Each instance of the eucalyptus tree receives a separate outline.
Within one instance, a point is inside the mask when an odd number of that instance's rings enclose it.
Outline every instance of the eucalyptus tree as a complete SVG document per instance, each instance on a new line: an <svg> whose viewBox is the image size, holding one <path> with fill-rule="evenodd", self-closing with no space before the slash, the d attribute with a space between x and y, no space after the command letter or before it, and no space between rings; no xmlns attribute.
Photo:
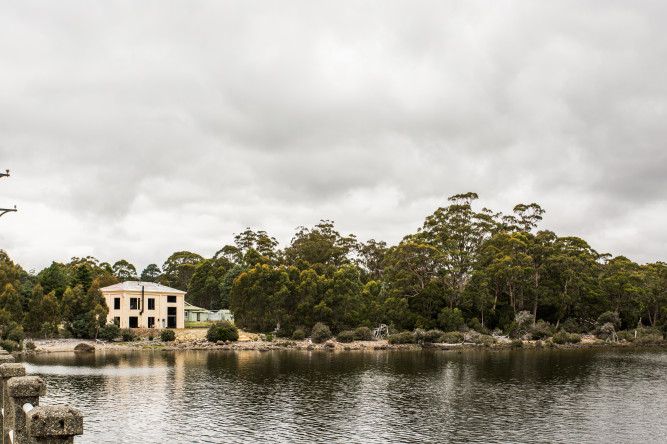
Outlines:
<svg viewBox="0 0 667 444"><path fill-rule="evenodd" d="M667 315L667 265L663 262L657 262L642 266L645 285L645 291L642 292L640 299L642 305L643 311L646 315L651 325L655 327L662 318Z"/></svg>
<svg viewBox="0 0 667 444"><path fill-rule="evenodd" d="M641 310L639 302L644 296L645 289L643 285L643 278L640 266L627 258L623 256L618 256L609 260L604 264L601 282L602 290L610 302L612 311L616 311L624 322L626 327L630 327L637 324Z"/></svg>
<svg viewBox="0 0 667 444"><path fill-rule="evenodd" d="M182 290L187 291L187 286L195 271L195 268L204 258L198 254L187 251L180 251L172 254L165 262L162 267L163 273L160 277L160 282L166 285Z"/></svg>
<svg viewBox="0 0 667 444"><path fill-rule="evenodd" d="M603 306L598 305L604 301L600 301L599 276L600 266L598 262L600 255L594 250L584 240L577 237L559 237L554 241L552 254L548 257L546 265L555 289L548 303L554 307L556 315L556 325L575 311L580 318L592 318L604 310Z"/></svg>
<svg viewBox="0 0 667 444"><path fill-rule="evenodd" d="M53 261L50 266L40 271L37 276L40 283L45 293L55 292L57 298L60 300L68 286L70 285L71 279L67 272L66 265ZM0 262L1 267L2 262Z"/></svg>
<svg viewBox="0 0 667 444"><path fill-rule="evenodd" d="M112 267L113 273L120 281L136 280L138 279L137 272L135 266L124 259L122 259L114 263Z"/></svg>
<svg viewBox="0 0 667 444"><path fill-rule="evenodd" d="M194 305L209 309L211 308L213 302L219 299L220 293L220 280L226 271L224 268L214 268L211 260L206 259L198 263L188 285L187 300Z"/></svg>
<svg viewBox="0 0 667 444"><path fill-rule="evenodd" d="M270 236L264 231L254 231L248 226L245 231L235 236L234 240L240 257L244 257L252 248L261 255L266 257L274 263L279 263L279 254L277 250L278 242L274 237Z"/></svg>
<svg viewBox="0 0 667 444"><path fill-rule="evenodd" d="M157 265L153 263L146 266L142 272L140 277L141 281L150 282L155 282L161 274L161 270Z"/></svg>
<svg viewBox="0 0 667 444"><path fill-rule="evenodd" d="M358 253L360 258L359 265L362 272L362 279L366 282L373 280L380 281L383 277L383 262L388 249L385 241L376 241L375 239L371 239L366 242L359 245Z"/></svg>
<svg viewBox="0 0 667 444"><path fill-rule="evenodd" d="M447 293L449 301L449 307L454 308L460 301L466 285L472 273L477 254L483 243L497 231L499 226L496 220L497 216L487 209L477 212L473 211L471 203L479 197L476 193L470 192L465 194L455 195L447 199L452 203L448 206L437 209L432 215L428 216L416 237L424 243L434 247L439 253L438 266L438 274Z"/></svg>
<svg viewBox="0 0 667 444"><path fill-rule="evenodd" d="M337 267L354 262L353 254L358 251L359 245L354 235L343 236L335 229L333 220L322 220L312 228L298 227L297 232L288 247L284 251L286 264L299 266L304 263L311 265L319 264Z"/></svg>

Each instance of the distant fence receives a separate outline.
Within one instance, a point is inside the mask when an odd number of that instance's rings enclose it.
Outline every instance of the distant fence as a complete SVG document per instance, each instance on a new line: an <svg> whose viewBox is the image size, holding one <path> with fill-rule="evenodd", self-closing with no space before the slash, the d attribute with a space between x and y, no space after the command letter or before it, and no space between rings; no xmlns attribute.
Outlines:
<svg viewBox="0 0 667 444"><path fill-rule="evenodd" d="M0 404L2 415L0 430L2 438L2 444L41 444L74 443L74 436L83 434L83 417L79 411L69 406L39 406L39 397L46 393L46 385L41 378L34 376L26 376L26 370L22 364L14 363L14 357L3 350L0 350L0 373L1 389Z"/></svg>

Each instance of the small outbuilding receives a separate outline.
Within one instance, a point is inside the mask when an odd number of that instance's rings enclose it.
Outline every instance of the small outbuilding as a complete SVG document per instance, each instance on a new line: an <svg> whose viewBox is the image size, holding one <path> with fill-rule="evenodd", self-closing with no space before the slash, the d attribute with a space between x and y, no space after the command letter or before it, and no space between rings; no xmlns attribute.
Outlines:
<svg viewBox="0 0 667 444"><path fill-rule="evenodd" d="M193 305L186 301L184 303L184 316L185 322L203 322L209 320L210 311Z"/></svg>
<svg viewBox="0 0 667 444"><path fill-rule="evenodd" d="M230 310L226 309L222 309L220 310L211 312L208 319L211 321L227 321L234 322L234 317Z"/></svg>

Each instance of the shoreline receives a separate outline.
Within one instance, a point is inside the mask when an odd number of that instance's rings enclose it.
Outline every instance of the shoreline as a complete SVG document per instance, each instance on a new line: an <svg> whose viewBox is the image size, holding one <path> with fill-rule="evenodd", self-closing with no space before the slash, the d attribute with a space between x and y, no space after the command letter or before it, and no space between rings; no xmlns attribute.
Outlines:
<svg viewBox="0 0 667 444"><path fill-rule="evenodd" d="M307 340L297 341L292 340L256 341L248 341L228 343L211 343L203 339L189 339L171 342L150 341L146 340L130 342L107 342L85 339L32 339L37 348L33 350L25 350L12 353L16 355L29 355L59 353L90 353L112 351L181 351L185 350L202 351L259 351L264 352L276 350L327 351L365 351L410 350L449 351L492 351L515 350L541 350L609 348L667 348L667 342L657 343L643 343L639 344L632 342L609 343L601 341L584 341L574 344L547 344L537 341L523 341L520 347L511 342L488 345L469 343L458 343L454 344L440 343L389 344L386 340L366 341L355 341L348 343L342 343L332 340L319 344L311 343ZM94 347L88 350L74 350L79 343Z"/></svg>

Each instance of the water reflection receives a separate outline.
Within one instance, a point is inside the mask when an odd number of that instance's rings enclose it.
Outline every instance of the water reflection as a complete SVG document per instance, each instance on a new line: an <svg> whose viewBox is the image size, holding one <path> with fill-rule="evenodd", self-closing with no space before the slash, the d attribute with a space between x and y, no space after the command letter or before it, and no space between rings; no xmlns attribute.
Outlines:
<svg viewBox="0 0 667 444"><path fill-rule="evenodd" d="M85 414L85 435L76 440L81 443L194 442L482 442L660 441L667 433L667 350L556 350L454 353L427 351L334 352L296 351L151 352L41 355L24 359L30 373L41 375L48 383L48 395L43 402L50 404L71 403Z"/></svg>

